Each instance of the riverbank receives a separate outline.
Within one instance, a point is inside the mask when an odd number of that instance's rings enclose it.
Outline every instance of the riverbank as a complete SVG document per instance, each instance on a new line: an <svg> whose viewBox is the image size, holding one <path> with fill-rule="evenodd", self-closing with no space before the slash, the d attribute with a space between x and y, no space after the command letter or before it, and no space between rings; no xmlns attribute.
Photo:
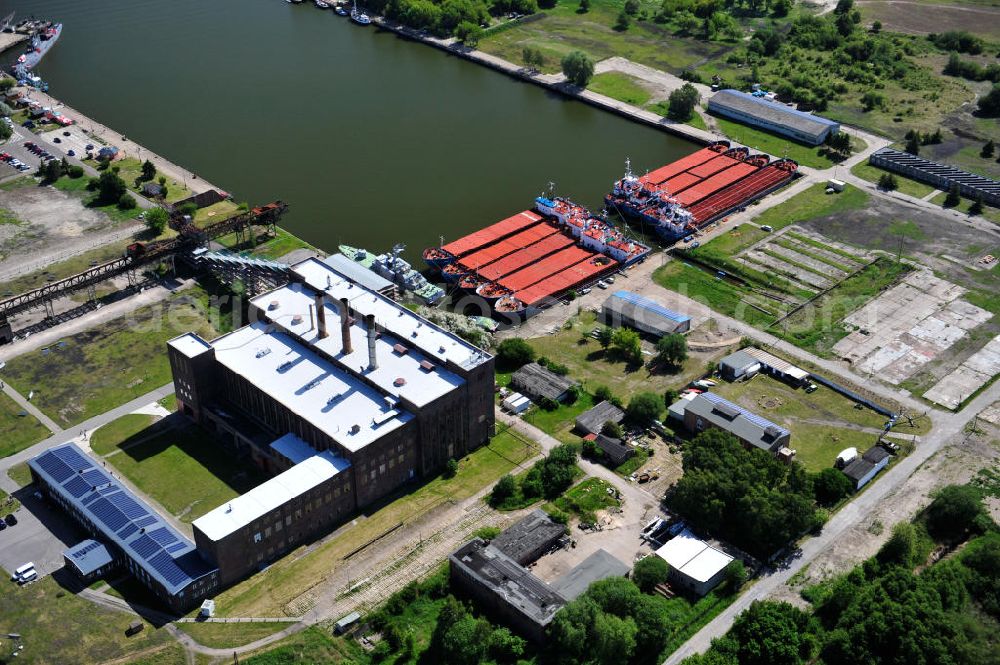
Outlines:
<svg viewBox="0 0 1000 665"><path fill-rule="evenodd" d="M373 21L379 28L392 32L403 38L417 41L523 81L532 83L644 125L658 129L701 145L706 145L725 137L687 125L586 89L582 89L566 82L562 74L545 74L519 66L511 62L485 52L465 46L455 38L442 39L377 16Z"/></svg>
<svg viewBox="0 0 1000 665"><path fill-rule="evenodd" d="M142 161L149 160L155 165L158 172L196 194L210 190L225 191L194 173L177 165L134 141L127 138L127 136L96 121L49 94L41 91L30 88L26 90L34 100L46 107L57 109L75 121L73 126L81 129L98 142L107 145L117 147L121 158L131 157Z"/></svg>

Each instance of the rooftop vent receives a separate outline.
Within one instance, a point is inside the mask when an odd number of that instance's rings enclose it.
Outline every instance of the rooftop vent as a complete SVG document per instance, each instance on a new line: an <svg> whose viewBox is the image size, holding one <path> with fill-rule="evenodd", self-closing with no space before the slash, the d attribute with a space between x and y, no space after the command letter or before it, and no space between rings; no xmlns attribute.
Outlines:
<svg viewBox="0 0 1000 665"><path fill-rule="evenodd" d="M277 300L272 300L269 304L268 309L271 310L277 310L280 306L280 302Z"/></svg>
<svg viewBox="0 0 1000 665"><path fill-rule="evenodd" d="M406 379L402 377L398 377L393 381L394 386L399 387L406 385Z"/></svg>
<svg viewBox="0 0 1000 665"><path fill-rule="evenodd" d="M725 404L716 404L713 410L729 420L733 419L740 414L740 411L732 406Z"/></svg>
<svg viewBox="0 0 1000 665"><path fill-rule="evenodd" d="M442 346L439 346L438 352L443 354L446 350L445 346L441 345Z"/></svg>
<svg viewBox="0 0 1000 665"><path fill-rule="evenodd" d="M331 406L335 404L340 400L341 396L339 393L331 396L326 402L327 406Z"/></svg>
<svg viewBox="0 0 1000 665"><path fill-rule="evenodd" d="M268 347L260 349L256 352L256 358L262 358L266 356L271 353L271 349Z"/></svg>
<svg viewBox="0 0 1000 665"><path fill-rule="evenodd" d="M277 371L282 372L286 371L289 369L293 366L293 362L289 360L285 362L278 366Z"/></svg>
<svg viewBox="0 0 1000 665"><path fill-rule="evenodd" d="M408 351L407 347L401 344L397 343L393 347L394 352L400 355L406 355Z"/></svg>
<svg viewBox="0 0 1000 665"><path fill-rule="evenodd" d="M434 364L427 360L420 361L421 368L429 372L434 370L435 366Z"/></svg>
<svg viewBox="0 0 1000 665"><path fill-rule="evenodd" d="M356 424L353 424L350 430L351 435L352 434L356 434L360 432L360 425Z"/></svg>
<svg viewBox="0 0 1000 665"><path fill-rule="evenodd" d="M291 323L294 327L294 325L299 325L303 322L303 318L301 314L296 314L292 316Z"/></svg>

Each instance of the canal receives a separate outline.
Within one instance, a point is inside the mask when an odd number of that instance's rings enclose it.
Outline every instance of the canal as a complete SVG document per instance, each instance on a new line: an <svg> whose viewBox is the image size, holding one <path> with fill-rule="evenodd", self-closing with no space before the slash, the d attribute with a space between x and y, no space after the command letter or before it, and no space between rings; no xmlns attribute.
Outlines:
<svg viewBox="0 0 1000 665"><path fill-rule="evenodd" d="M599 210L602 197L630 157L636 171L654 168L694 150L692 144L394 35L354 25L330 11L273 0L94 0L85 3L62 0L0 1L0 16L16 8L20 17L31 14L64 22L63 35L36 70L51 86L52 95L252 204L280 197L292 205L282 225L327 251L345 242L381 252L394 242L406 242L410 259L442 236L448 240L531 206L533 198L554 182L557 192Z"/></svg>

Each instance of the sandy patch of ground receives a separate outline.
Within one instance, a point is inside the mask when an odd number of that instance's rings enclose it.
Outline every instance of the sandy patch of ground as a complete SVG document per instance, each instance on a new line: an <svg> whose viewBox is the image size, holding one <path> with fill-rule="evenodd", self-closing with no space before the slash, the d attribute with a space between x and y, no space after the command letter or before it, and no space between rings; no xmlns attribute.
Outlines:
<svg viewBox="0 0 1000 665"><path fill-rule="evenodd" d="M913 34L941 33L951 30L962 30L994 39L1000 36L1000 9L985 6L939 5L923 2L914 2L902 0L863 1L857 3L867 18L881 21L885 30Z"/></svg>

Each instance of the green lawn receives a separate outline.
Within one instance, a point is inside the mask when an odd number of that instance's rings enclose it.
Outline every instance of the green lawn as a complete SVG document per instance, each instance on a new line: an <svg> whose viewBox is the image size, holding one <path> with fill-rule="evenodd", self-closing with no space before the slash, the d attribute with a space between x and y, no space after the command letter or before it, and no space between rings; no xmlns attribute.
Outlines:
<svg viewBox="0 0 1000 665"><path fill-rule="evenodd" d="M226 648L242 646L276 633L286 628L289 624L270 622L250 622L230 623L208 622L185 622L174 624L178 628L189 635L202 645L214 648Z"/></svg>
<svg viewBox="0 0 1000 665"><path fill-rule="evenodd" d="M26 462L23 462L10 468L7 473L10 478L21 487L29 485L32 481L30 470Z"/></svg>
<svg viewBox="0 0 1000 665"><path fill-rule="evenodd" d="M612 484L598 478L588 478L569 489L547 507L553 506L563 512L577 515L583 522L594 523L594 513L600 509L620 506L620 500L607 493L609 488L617 490Z"/></svg>
<svg viewBox="0 0 1000 665"><path fill-rule="evenodd" d="M214 436L194 425L181 429L168 431L149 438L142 432L128 436L119 442L115 450L105 456L105 460L149 496L160 503L166 510L183 521L190 522L211 510L255 487L266 479L266 475L248 462L239 459Z"/></svg>
<svg viewBox="0 0 1000 665"><path fill-rule="evenodd" d="M550 73L559 71L561 59L572 50L583 50L596 62L615 55L662 70L677 73L684 69L696 66L699 62L723 55L732 49L732 43L708 42L677 36L671 27L633 19L628 30L621 32L612 29L623 5L616 0L591 0L590 9L586 14L578 14L579 0L559 0L554 8L545 10L537 17L508 29L489 34L479 41L478 48L516 63L522 63L522 52L525 47L533 47L540 50L546 60L541 70ZM660 3L647 0L643 4L643 9L654 14Z"/></svg>
<svg viewBox="0 0 1000 665"><path fill-rule="evenodd" d="M801 144L784 137L751 127L747 125L718 116L713 116L720 130L728 137L755 150L767 153L778 158L787 157L802 165L819 169L824 169L832 167L835 163L824 155L820 154L820 148Z"/></svg>
<svg viewBox="0 0 1000 665"><path fill-rule="evenodd" d="M120 443L142 432L159 419L145 414L128 414L102 426L93 433L90 442L92 450L99 455L106 455L117 449Z"/></svg>
<svg viewBox="0 0 1000 665"><path fill-rule="evenodd" d="M747 291L741 287L717 277L699 268L679 260L673 260L655 271L653 275L654 281L661 286L708 305L714 310L731 317L736 317L755 326L764 327L774 322L782 311L782 307L776 303L765 302L761 299L749 300Z"/></svg>
<svg viewBox="0 0 1000 665"><path fill-rule="evenodd" d="M48 437L50 433L36 418L26 412L6 394L0 393L0 458L12 455Z"/></svg>
<svg viewBox="0 0 1000 665"><path fill-rule="evenodd" d="M68 176L63 176L50 185L61 191L78 195L82 200L85 207L103 212L114 222L123 222L137 217L143 210L138 207L127 210L123 210L117 206L117 202L109 203L103 203L99 201L96 194L87 191L88 177L72 178Z"/></svg>
<svg viewBox="0 0 1000 665"><path fill-rule="evenodd" d="M595 75L587 87L592 91L635 106L642 107L649 101L651 95L649 91L641 85L639 79L630 75L613 71Z"/></svg>
<svg viewBox="0 0 1000 665"><path fill-rule="evenodd" d="M616 473L624 477L628 477L634 472L638 471L650 457L650 453L644 449L639 447L634 447L634 454L630 458L614 469Z"/></svg>
<svg viewBox="0 0 1000 665"><path fill-rule="evenodd" d="M0 596L0 614L3 618L3 631L19 633L25 646L19 657L8 662L63 663L102 663L170 643L172 639L165 630L158 630L147 624L144 630L131 637L126 637L124 631L135 617L99 606L61 588L52 577L48 576L33 584L21 587L8 582L4 591ZM5 654L9 653L10 642L5 637L3 646Z"/></svg>
<svg viewBox="0 0 1000 665"><path fill-rule="evenodd" d="M240 205L229 200L224 200L212 205L199 209L194 215L194 220L195 224L201 227L226 219L236 214L240 209Z"/></svg>
<svg viewBox="0 0 1000 665"><path fill-rule="evenodd" d="M219 243L231 249L242 251L248 251L253 255L271 259L278 259L295 250L300 249L319 250L303 240L283 229L277 226L276 235L272 238L267 238L252 246L245 245L237 246L237 239L234 233L218 239Z"/></svg>
<svg viewBox="0 0 1000 665"><path fill-rule="evenodd" d="M580 441L579 437L572 433L576 417L594 405L591 394L583 393L574 404L560 404L558 408L552 411L547 411L538 407L534 407L523 416L523 420L535 426L563 442L576 443Z"/></svg>
<svg viewBox="0 0 1000 665"><path fill-rule="evenodd" d="M460 460L458 473L452 478L436 477L416 486L406 487L368 511L365 517L336 538L324 543L307 554L301 549L276 562L265 572L254 576L224 591L216 597L219 616L286 616L288 604L328 575L349 553L401 523L411 523L440 505L463 500L490 486L503 474L515 471L525 462L538 454L537 444L504 429L490 443Z"/></svg>
<svg viewBox="0 0 1000 665"><path fill-rule="evenodd" d="M361 665L369 662L367 655L356 642L331 636L329 631L319 627L311 627L305 630L263 649L255 655L240 657L239 662L245 665L291 665L301 663L333 663L347 665Z"/></svg>
<svg viewBox="0 0 1000 665"><path fill-rule="evenodd" d="M866 207L871 197L867 193L855 187L848 185L842 193L826 194L826 183L818 183L779 205L773 206L753 219L758 225L770 225L776 230L794 223L804 222Z"/></svg>
<svg viewBox="0 0 1000 665"><path fill-rule="evenodd" d="M1000 224L1000 209L994 208L990 206L984 206L983 212L980 216L985 219L995 223ZM968 214L973 201L963 198L957 207L952 209ZM944 207L945 201L948 195L946 192L941 192L930 200L930 202Z"/></svg>
<svg viewBox="0 0 1000 665"><path fill-rule="evenodd" d="M898 174L893 174L897 180L899 192L919 198L923 198L932 192L934 188L923 183L905 177ZM851 173L872 183L877 183L880 177L888 172L863 161L857 164L851 169Z"/></svg>
<svg viewBox="0 0 1000 665"><path fill-rule="evenodd" d="M194 331L211 339L217 332L210 322L206 305L207 297L202 290L192 290L185 294L176 295L161 303L140 309L127 316L106 323L96 329L78 333L48 347L27 353L8 361L4 373L5 379L22 394L35 391L33 403L57 423L69 427L170 382L171 376L165 345L166 341L184 332Z"/></svg>
<svg viewBox="0 0 1000 665"><path fill-rule="evenodd" d="M159 172L149 181L140 182L138 188L135 181L142 173L142 161L132 157L126 157L114 161L110 164L110 168L117 168L119 175L133 193L141 194L142 186L147 182L159 184L159 179L163 174ZM171 203L190 197L194 193L184 185L168 178L166 185L167 191L166 202ZM83 160L89 165L100 170L103 165L95 160Z"/></svg>

